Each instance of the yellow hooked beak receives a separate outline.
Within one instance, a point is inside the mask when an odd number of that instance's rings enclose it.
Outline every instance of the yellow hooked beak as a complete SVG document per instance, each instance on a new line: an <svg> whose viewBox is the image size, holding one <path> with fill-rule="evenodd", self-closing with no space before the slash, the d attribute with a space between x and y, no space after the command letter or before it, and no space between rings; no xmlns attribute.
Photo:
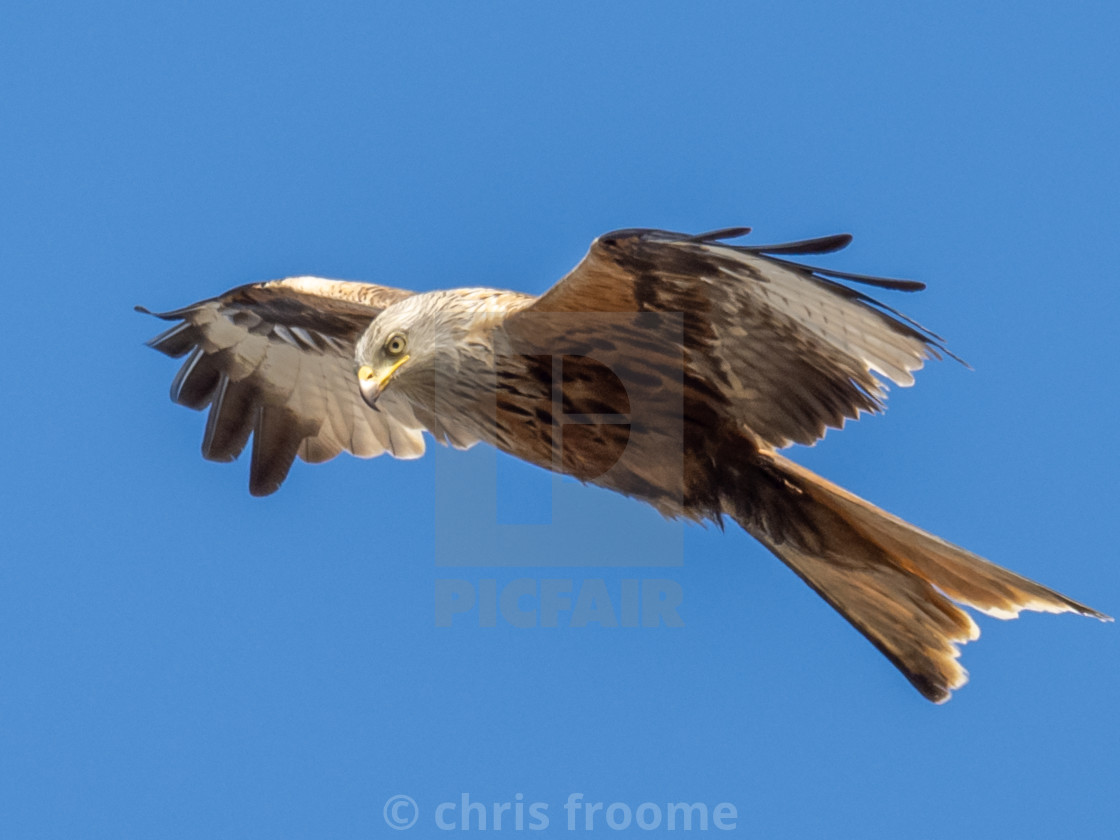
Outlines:
<svg viewBox="0 0 1120 840"><path fill-rule="evenodd" d="M389 382L394 374L411 356L405 355L396 361L386 369L379 371L368 365L361 366L357 372L361 394L366 403L373 407L377 399Z"/></svg>

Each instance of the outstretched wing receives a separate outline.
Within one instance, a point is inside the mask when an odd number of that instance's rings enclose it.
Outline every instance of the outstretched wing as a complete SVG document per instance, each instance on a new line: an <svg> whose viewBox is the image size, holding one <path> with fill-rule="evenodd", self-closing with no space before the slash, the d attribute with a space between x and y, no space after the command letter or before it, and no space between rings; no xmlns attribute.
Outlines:
<svg viewBox="0 0 1120 840"><path fill-rule="evenodd" d="M527 310L541 312L682 312L684 369L713 387L730 404L732 415L769 446L815 442L830 427L841 427L846 419L882 409L886 387L880 377L906 387L927 358L948 354L939 337L880 302L837 281L847 280L903 292L924 289L921 283L852 274L799 264L786 257L828 253L845 247L852 238L846 234L777 245L735 246L719 241L744 235L749 229L735 228L694 236L657 230L623 230L599 236L582 262Z"/></svg>
<svg viewBox="0 0 1120 840"><path fill-rule="evenodd" d="M239 455L253 434L249 492L263 496L278 490L297 455L309 463L329 460L345 450L363 458L388 453L401 458L415 458L425 451L420 425L405 402L389 398L370 409L361 398L353 372L354 344L373 319L388 305L409 296L411 292L377 285L301 277L237 287L221 296L169 312L148 314L179 323L147 343L172 358L187 357L171 386L172 401L199 410L210 407L202 447L203 457L216 461L231 461Z"/></svg>

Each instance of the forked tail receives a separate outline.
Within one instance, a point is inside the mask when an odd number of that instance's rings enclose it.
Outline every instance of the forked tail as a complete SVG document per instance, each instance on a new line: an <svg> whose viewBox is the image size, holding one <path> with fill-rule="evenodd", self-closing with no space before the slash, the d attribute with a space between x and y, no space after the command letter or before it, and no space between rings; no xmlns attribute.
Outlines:
<svg viewBox="0 0 1120 840"><path fill-rule="evenodd" d="M891 660L925 697L940 704L967 681L967 671L958 663L959 645L977 638L980 632L970 615L955 604L961 604L1000 618L1015 618L1022 609L1056 613L1073 612L1103 620L1111 618L1061 594L985 560L897 518L777 454L761 453L763 471L768 475L769 494L789 495L776 505L785 523L760 515L757 485L752 491L752 508L727 511L816 591Z"/></svg>

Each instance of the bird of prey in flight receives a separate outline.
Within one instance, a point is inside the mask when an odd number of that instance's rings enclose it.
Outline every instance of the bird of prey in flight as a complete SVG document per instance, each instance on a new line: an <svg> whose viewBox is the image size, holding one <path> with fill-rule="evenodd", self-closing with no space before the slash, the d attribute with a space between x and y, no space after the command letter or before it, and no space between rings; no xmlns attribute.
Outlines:
<svg viewBox="0 0 1120 840"><path fill-rule="evenodd" d="M960 604L1003 619L1027 610L1109 617L909 524L787 460L778 450L793 443L811 444L849 419L882 409L886 380L905 387L926 359L948 353L940 337L845 282L900 291L921 290L920 283L852 274L802 264L791 258L837 251L851 241L847 234L776 245L728 245L749 230L737 228L696 235L637 229L605 233L572 271L540 297L479 287L419 293L377 285L302 276L248 285L157 317L176 323L149 345L184 362L171 387L172 401L208 413L202 456L215 461L235 460L252 436L249 490L256 496L277 491L297 456L312 463L340 455L417 457L424 452L423 432L459 448L483 441L523 460L646 501L666 516L738 524L776 555L880 650L928 700L943 702L968 679L956 647L978 637L978 627Z"/></svg>

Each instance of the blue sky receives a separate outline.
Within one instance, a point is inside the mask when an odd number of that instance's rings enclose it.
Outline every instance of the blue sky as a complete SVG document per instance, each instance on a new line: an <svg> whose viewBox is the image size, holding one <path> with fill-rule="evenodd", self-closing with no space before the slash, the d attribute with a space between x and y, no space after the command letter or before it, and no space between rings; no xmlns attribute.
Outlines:
<svg viewBox="0 0 1120 840"><path fill-rule="evenodd" d="M281 493L263 500L248 497L247 464L213 465L198 456L204 418L166 399L175 364L141 345L159 326L131 307L172 308L245 282L307 272L421 289L480 284L541 292L575 263L599 232L648 225L692 231L746 223L766 242L850 231L856 244L828 260L836 268L924 279L928 292L887 299L940 332L975 369L937 363L893 397L888 415L859 422L794 458L904 517L1111 614L1120 611L1115 529L1117 501L1115 338L1120 306L1114 246L1120 214L1117 12L1113 4L1020 4L1014 13L975 4L387 3L13 3L0 30L0 254L5 268L3 558L0 562L0 836L15 838L339 838L433 835L440 803L545 803L550 836L569 836L564 802L734 804L741 836L1109 836L1120 820L1120 630L1082 618L1030 615L1008 624L980 617L983 638L963 653L973 681L946 706L932 707L826 605L744 533L665 524L649 509L485 453L433 453L423 460L297 464ZM620 600L628 579L662 581L681 594L681 627L485 627L477 609L438 628L434 596L454 580L478 594L526 579L603 587ZM492 480L501 522L540 522L554 494L594 523L568 535L583 551L579 567L512 566L481 549L483 527L453 505ZM385 804L401 793L417 801L421 823L404 833L385 826ZM666 566L626 566L634 534L678 558Z"/></svg>

